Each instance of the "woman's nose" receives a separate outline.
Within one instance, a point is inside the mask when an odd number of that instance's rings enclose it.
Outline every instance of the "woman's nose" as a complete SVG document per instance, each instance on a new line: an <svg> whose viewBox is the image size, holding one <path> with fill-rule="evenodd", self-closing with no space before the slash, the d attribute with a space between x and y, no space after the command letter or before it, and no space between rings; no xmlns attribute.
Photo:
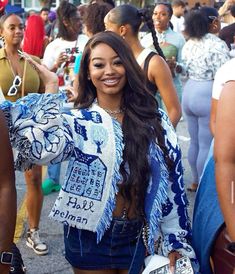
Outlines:
<svg viewBox="0 0 235 274"><path fill-rule="evenodd" d="M114 69L112 65L110 64L106 64L105 69L105 73L108 74L112 74L114 71Z"/></svg>

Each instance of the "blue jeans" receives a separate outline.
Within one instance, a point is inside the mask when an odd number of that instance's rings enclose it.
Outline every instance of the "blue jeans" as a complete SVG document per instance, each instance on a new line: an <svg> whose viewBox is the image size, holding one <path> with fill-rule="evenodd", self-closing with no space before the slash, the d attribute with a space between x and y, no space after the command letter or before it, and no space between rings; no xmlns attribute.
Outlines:
<svg viewBox="0 0 235 274"><path fill-rule="evenodd" d="M50 164L49 163L47 172L48 174L48 178L53 180L56 184L59 184L60 182L60 175L61 163L57 163L59 164Z"/></svg>
<svg viewBox="0 0 235 274"><path fill-rule="evenodd" d="M135 268L138 264L138 270L133 268L131 273L138 274L144 262L145 250L142 238L142 228L143 222L138 220L124 220L120 218L114 218L112 221L110 226L107 230L99 243L97 245L97 237L96 233L84 230L80 230L72 227L64 226L65 257L73 267L86 270L118 269L129 269L132 264ZM131 261L135 258L133 262Z"/></svg>

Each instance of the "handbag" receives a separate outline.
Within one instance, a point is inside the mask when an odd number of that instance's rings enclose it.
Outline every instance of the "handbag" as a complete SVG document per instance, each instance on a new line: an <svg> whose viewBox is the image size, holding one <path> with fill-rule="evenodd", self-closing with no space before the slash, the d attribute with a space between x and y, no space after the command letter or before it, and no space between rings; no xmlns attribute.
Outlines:
<svg viewBox="0 0 235 274"><path fill-rule="evenodd" d="M170 269L170 262L169 258L162 256L161 256L154 254L155 255L148 256L145 260L145 264L146 266L142 274L172 274L171 270ZM188 274L194 274L194 272L189 258L185 256L178 259L176 261L174 273L177 274L183 274L181 273Z"/></svg>
<svg viewBox="0 0 235 274"><path fill-rule="evenodd" d="M164 266L169 264L170 260L166 257L154 254L155 255L150 255L145 258L145 268L142 274L150 274L151 272L156 270Z"/></svg>
<svg viewBox="0 0 235 274"><path fill-rule="evenodd" d="M220 230L216 239L213 247L211 256L212 258L214 269L214 273L217 274L232 274L234 273L235 265L235 244L231 242L231 241L227 232L226 227L227 226L223 225Z"/></svg>

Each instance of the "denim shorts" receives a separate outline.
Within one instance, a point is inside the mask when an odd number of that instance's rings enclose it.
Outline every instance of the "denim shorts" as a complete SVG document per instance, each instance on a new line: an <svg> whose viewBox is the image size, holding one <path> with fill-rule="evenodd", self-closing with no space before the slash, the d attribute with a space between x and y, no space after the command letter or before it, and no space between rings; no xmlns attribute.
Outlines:
<svg viewBox="0 0 235 274"><path fill-rule="evenodd" d="M139 253L136 249L138 239L142 240L142 235L141 231L143 222L139 220L124 220L120 218L113 218L113 219L109 228L105 233L100 242L97 244L97 234L86 230L80 230L72 227L64 226L65 257L72 267L87 270L117 269L129 269L133 259L133 255Z"/></svg>

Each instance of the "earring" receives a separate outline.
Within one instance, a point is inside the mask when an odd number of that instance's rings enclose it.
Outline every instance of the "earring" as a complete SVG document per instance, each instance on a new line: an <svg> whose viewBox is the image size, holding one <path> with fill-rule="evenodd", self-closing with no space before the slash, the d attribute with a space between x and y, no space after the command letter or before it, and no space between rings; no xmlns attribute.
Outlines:
<svg viewBox="0 0 235 274"><path fill-rule="evenodd" d="M125 35L124 35L122 37L125 41Z"/></svg>
<svg viewBox="0 0 235 274"><path fill-rule="evenodd" d="M4 48L5 46L5 38L2 36L0 36L0 45L1 43Z"/></svg>
<svg viewBox="0 0 235 274"><path fill-rule="evenodd" d="M87 79L90 80L91 80L90 76L88 74Z"/></svg>

